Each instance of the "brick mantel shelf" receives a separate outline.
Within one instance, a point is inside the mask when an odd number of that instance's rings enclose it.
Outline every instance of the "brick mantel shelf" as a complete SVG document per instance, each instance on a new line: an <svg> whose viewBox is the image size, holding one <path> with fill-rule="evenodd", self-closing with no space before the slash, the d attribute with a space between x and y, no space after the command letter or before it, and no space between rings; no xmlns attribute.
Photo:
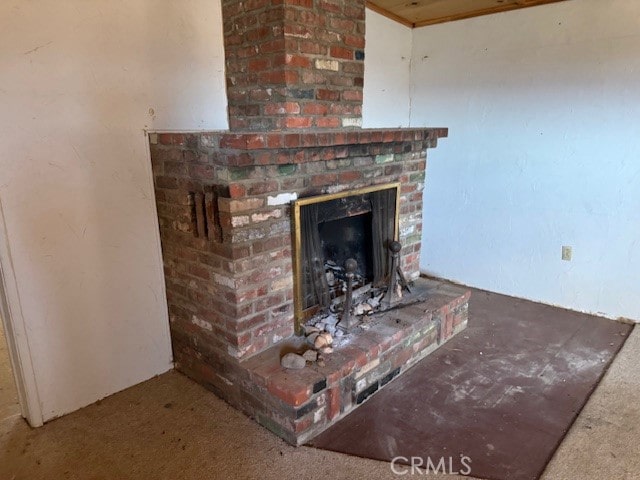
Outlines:
<svg viewBox="0 0 640 480"><path fill-rule="evenodd" d="M336 147L349 145L382 144L409 142L425 142L426 148L436 148L438 138L447 138L448 128L408 128L382 129L302 131L242 132L215 131L196 134L182 133L157 133L156 142L162 145L185 146L189 145L193 146L198 137L200 146L205 149L212 149L224 153L233 153L233 151L246 151L248 155L240 156L231 154L218 158L218 162L230 166L240 166L297 163L317 160L313 155L298 155L289 156L280 154L282 150L321 147ZM272 154L263 155L260 153L270 150Z"/></svg>

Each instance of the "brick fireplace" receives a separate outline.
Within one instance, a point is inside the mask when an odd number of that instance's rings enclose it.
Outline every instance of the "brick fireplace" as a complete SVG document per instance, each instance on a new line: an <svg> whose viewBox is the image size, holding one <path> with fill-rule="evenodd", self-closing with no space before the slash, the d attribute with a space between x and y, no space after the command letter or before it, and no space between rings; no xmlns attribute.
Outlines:
<svg viewBox="0 0 640 480"><path fill-rule="evenodd" d="M438 139L447 135L447 129L429 128L367 130L361 128L365 2L340 0L222 0L230 131L199 133L161 133L149 135L161 236L172 341L176 367L293 444L300 444L325 429L466 325L468 292L419 281L414 303L379 316L368 329L327 357L326 364L293 371L281 368L279 358L285 353L307 348L294 319L294 285L291 204L295 200L389 184L399 184L398 238L403 246L399 265L410 280L419 278L422 206L427 149L435 147Z"/></svg>

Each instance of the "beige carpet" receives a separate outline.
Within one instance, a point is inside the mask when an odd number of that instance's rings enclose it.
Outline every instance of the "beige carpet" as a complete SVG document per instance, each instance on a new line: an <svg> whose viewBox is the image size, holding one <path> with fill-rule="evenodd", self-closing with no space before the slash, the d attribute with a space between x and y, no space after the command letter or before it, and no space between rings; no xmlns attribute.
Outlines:
<svg viewBox="0 0 640 480"><path fill-rule="evenodd" d="M545 471L543 478L556 480L569 479L598 479L635 480L640 479L640 328L636 327L600 384L581 413Z"/></svg>
<svg viewBox="0 0 640 480"><path fill-rule="evenodd" d="M11 368L1 318L0 320L0 421L20 414L20 407L18 403L18 397Z"/></svg>
<svg viewBox="0 0 640 480"><path fill-rule="evenodd" d="M6 420L0 424L0 479L172 479L390 479L399 477L391 472L389 464L303 447L297 449L289 446L194 383L179 374L172 372L115 395L99 403L49 423L40 429L30 429L19 417ZM543 478L556 480L585 479L640 479L640 387L637 373L640 354L640 331L636 330L632 334L549 466Z"/></svg>

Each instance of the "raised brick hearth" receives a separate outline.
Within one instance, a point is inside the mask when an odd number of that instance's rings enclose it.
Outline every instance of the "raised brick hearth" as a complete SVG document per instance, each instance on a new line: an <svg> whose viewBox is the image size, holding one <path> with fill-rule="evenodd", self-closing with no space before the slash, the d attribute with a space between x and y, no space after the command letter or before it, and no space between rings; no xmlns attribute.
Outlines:
<svg viewBox="0 0 640 480"><path fill-rule="evenodd" d="M293 444L308 440L333 423L466 325L468 293L418 279L422 224L422 208L427 149L435 147L438 139L447 136L446 128L361 130L365 0L222 0L230 131L226 132L150 134L151 155L162 244L172 343L176 367ZM399 184L399 215L396 235L383 241L401 241L400 266L408 280L418 280L418 292L404 299L411 303L373 316L364 328L356 327L322 364L311 364L301 370L287 370L279 365L282 355L300 349L305 339L295 336L291 204L292 200L377 186Z"/></svg>
<svg viewBox="0 0 640 480"><path fill-rule="evenodd" d="M301 337L293 337L241 363L230 375L229 383L221 387L215 377L217 373L207 361L189 355L188 363L180 365L181 370L215 392L230 403L291 444L301 445L339 420L417 362L465 328L467 324L469 291L420 278L410 304L405 307L377 315L367 325L367 330L357 329L342 346L336 348L322 367L315 365L296 371L283 369L280 365L280 357L287 352L300 352L309 347Z"/></svg>

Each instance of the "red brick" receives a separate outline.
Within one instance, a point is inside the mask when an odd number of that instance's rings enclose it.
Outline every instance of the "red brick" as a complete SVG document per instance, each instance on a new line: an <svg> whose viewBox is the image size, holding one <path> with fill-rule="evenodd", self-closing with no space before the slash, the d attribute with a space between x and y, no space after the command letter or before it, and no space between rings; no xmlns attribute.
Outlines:
<svg viewBox="0 0 640 480"><path fill-rule="evenodd" d="M267 115L276 115L295 114L299 114L301 109L299 103L295 102L284 102L282 103L269 103L264 106L264 113Z"/></svg>
<svg viewBox="0 0 640 480"><path fill-rule="evenodd" d="M314 423L314 419L312 414L310 414L305 417L301 419L294 422L294 427L293 429L295 433L299 433L304 432L310 428L313 424Z"/></svg>
<svg viewBox="0 0 640 480"><path fill-rule="evenodd" d="M341 390L339 385L335 387L328 390L328 407L327 418L332 421L335 418L340 415L341 405Z"/></svg>
<svg viewBox="0 0 640 480"><path fill-rule="evenodd" d="M233 184L229 185L229 192L230 198L235 199L241 198L245 196L246 194L246 190L245 186L235 183L237 184Z"/></svg>
<svg viewBox="0 0 640 480"><path fill-rule="evenodd" d="M257 43L257 41L261 40L270 36L272 30L266 26L261 26L261 27L250 30L244 33L243 38L252 43Z"/></svg>
<svg viewBox="0 0 640 480"><path fill-rule="evenodd" d="M271 149L275 149L280 148L284 145L283 143L283 139L282 135L274 133L272 133L267 136L267 147Z"/></svg>
<svg viewBox="0 0 640 480"><path fill-rule="evenodd" d="M334 184L337 182L338 178L336 174L320 174L318 175L314 175L311 180L311 186L325 186Z"/></svg>
<svg viewBox="0 0 640 480"><path fill-rule="evenodd" d="M157 188L168 189L176 189L178 185L178 182L176 178L172 177L159 176L155 178L155 184Z"/></svg>
<svg viewBox="0 0 640 480"><path fill-rule="evenodd" d="M353 59L354 54L352 50L339 46L330 46L330 53L331 57L344 59L351 60Z"/></svg>
<svg viewBox="0 0 640 480"><path fill-rule="evenodd" d="M234 148L238 149L246 147L246 139L243 135L239 135L227 134L222 137L220 141L220 148Z"/></svg>
<svg viewBox="0 0 640 480"><path fill-rule="evenodd" d="M344 35L344 42L346 45L361 49L365 47L365 39L363 36L359 35L354 35L346 34L348 35Z"/></svg>
<svg viewBox="0 0 640 480"><path fill-rule="evenodd" d="M325 104L315 103L308 103L303 105L303 109L302 110L303 114L308 115L326 115L329 110L329 106Z"/></svg>
<svg viewBox="0 0 640 480"><path fill-rule="evenodd" d="M255 72L262 71L266 70L271 67L271 63L269 59L265 58L256 58L248 62L247 67L250 72Z"/></svg>
<svg viewBox="0 0 640 480"><path fill-rule="evenodd" d="M340 99L340 92L338 91L326 89L318 89L316 93L316 97L318 100L337 101Z"/></svg>
<svg viewBox="0 0 640 480"><path fill-rule="evenodd" d="M246 138L246 147L249 149L257 149L265 147L266 143L265 138L263 135L247 135Z"/></svg>
<svg viewBox="0 0 640 480"><path fill-rule="evenodd" d="M192 275L196 276L205 280L209 280L210 278L210 274L209 270L205 267L198 265L191 265L189 268L189 273Z"/></svg>
<svg viewBox="0 0 640 480"><path fill-rule="evenodd" d="M454 321L454 315L450 313L447 313L444 319L444 332L443 339L447 339L451 337L453 333Z"/></svg>
<svg viewBox="0 0 640 480"><path fill-rule="evenodd" d="M270 251L275 249L280 248L284 245L284 237L273 237L263 240L258 240L253 242L252 249L254 254Z"/></svg>
<svg viewBox="0 0 640 480"><path fill-rule="evenodd" d="M250 330L264 323L268 320L266 315L263 313L261 313L256 315L246 318L234 321L230 321L236 325L230 325L231 328L235 328L238 331L243 331Z"/></svg>
<svg viewBox="0 0 640 480"><path fill-rule="evenodd" d="M329 27L339 31L346 32L355 32L356 28L356 23L351 20L334 17L329 17L328 22Z"/></svg>
<svg viewBox="0 0 640 480"><path fill-rule="evenodd" d="M327 48L323 45L317 42L311 41L299 41L298 46L300 52L303 53L315 55L321 55L326 54Z"/></svg>
<svg viewBox="0 0 640 480"><path fill-rule="evenodd" d="M293 67L310 68L311 66L311 62L310 58L305 56L293 54L285 54L285 61L286 65L293 66Z"/></svg>
<svg viewBox="0 0 640 480"><path fill-rule="evenodd" d="M329 11L335 13L341 13L342 11L342 3L340 2L338 3L334 1L322 0L321 0L319 6L322 10Z"/></svg>
<svg viewBox="0 0 640 480"><path fill-rule="evenodd" d="M336 117L319 117L321 118L317 118L315 122L317 127L324 128L336 128L340 126L341 122L340 118Z"/></svg>
<svg viewBox="0 0 640 480"><path fill-rule="evenodd" d="M392 362L392 368L396 368L401 367L407 363L413 356L414 352L412 346L410 346L398 351L394 351L391 358Z"/></svg>
<svg viewBox="0 0 640 480"><path fill-rule="evenodd" d="M347 90L343 92L342 91L342 96L343 100L348 101L362 101L363 97L363 94L361 90Z"/></svg>
<svg viewBox="0 0 640 480"><path fill-rule="evenodd" d="M294 5L299 7L310 8L313 6L313 0L283 0L283 2L287 5Z"/></svg>
<svg viewBox="0 0 640 480"><path fill-rule="evenodd" d="M306 402L310 398L311 390L310 386L304 385L297 385L293 382L289 383L283 383L280 377L277 382L270 381L268 385L268 391L276 396L287 404L294 406L300 406Z"/></svg>
<svg viewBox="0 0 640 480"><path fill-rule="evenodd" d="M310 85L319 85L326 84L327 80L324 74L319 72L313 71L304 71L302 77L302 83Z"/></svg>
<svg viewBox="0 0 640 480"><path fill-rule="evenodd" d="M163 145L169 145L182 146L186 145L186 136L182 134L168 133L164 133L162 134L158 134L158 142Z"/></svg>
<svg viewBox="0 0 640 480"><path fill-rule="evenodd" d="M311 126L312 122L311 118L307 117L289 117L285 119L285 124L287 128L308 128Z"/></svg>
<svg viewBox="0 0 640 480"><path fill-rule="evenodd" d="M364 5L360 2L352 2L344 5L344 13L346 17L358 20L362 20L361 24L364 25L365 15L365 10Z"/></svg>
<svg viewBox="0 0 640 480"><path fill-rule="evenodd" d="M342 183L351 183L362 179L363 175L362 172L358 171L352 171L350 172L345 172L340 174L339 177L339 182Z"/></svg>
<svg viewBox="0 0 640 480"><path fill-rule="evenodd" d="M285 134L283 137L284 141L284 145L288 148L294 148L299 146L300 144L300 135L298 134Z"/></svg>
<svg viewBox="0 0 640 480"><path fill-rule="evenodd" d="M280 38L261 43L258 48L261 54L278 52L282 51L285 47L285 40ZM255 47L248 47L251 49L255 52Z"/></svg>

